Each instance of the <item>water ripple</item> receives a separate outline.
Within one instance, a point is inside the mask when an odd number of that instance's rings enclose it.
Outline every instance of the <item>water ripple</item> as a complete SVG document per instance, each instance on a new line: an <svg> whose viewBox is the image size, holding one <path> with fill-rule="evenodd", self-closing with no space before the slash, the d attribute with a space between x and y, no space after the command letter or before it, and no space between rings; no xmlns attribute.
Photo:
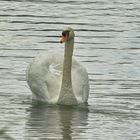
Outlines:
<svg viewBox="0 0 140 140"><path fill-rule="evenodd" d="M133 140L140 139L140 120L139 122L140 114L140 94L140 74L139 72L140 68L139 59L140 61L139 34L140 30L139 25L140 22L139 17L140 8L139 7L139 0L129 0L125 1L119 0L115 1L105 0L96 1L90 0L84 1L86 0L58 0L54 1L50 0L1 0L0 5L0 77L0 125L0 138L20 140L29 139L62 139L66 140L73 139L77 140L78 139L101 140L105 139L112 140ZM26 82L26 69L29 64L38 53L45 52L47 53L50 50L63 52L64 47L59 42L62 30L66 26L72 26L75 30L76 35L74 57L86 67L89 75L90 91L90 95L88 105L73 108L56 106L51 106L44 104L34 104L31 99L31 92Z"/></svg>

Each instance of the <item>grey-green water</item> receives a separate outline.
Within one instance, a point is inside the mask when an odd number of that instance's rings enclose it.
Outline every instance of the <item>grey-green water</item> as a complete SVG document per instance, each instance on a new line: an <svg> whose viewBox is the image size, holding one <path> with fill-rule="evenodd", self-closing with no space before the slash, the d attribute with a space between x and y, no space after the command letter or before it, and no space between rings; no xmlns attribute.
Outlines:
<svg viewBox="0 0 140 140"><path fill-rule="evenodd" d="M0 140L10 139L19 140L50 140L54 139L73 140L136 140L140 140L140 45L140 0L70 0L72 1L63 0L0 0ZM61 51L63 50L63 45L59 43L61 32L66 25L71 25L76 31L75 56L88 70L90 81L90 87L89 106L74 107L72 108L60 106L34 105L31 100L31 92L27 85L25 75L27 66L37 54L48 50Z"/></svg>

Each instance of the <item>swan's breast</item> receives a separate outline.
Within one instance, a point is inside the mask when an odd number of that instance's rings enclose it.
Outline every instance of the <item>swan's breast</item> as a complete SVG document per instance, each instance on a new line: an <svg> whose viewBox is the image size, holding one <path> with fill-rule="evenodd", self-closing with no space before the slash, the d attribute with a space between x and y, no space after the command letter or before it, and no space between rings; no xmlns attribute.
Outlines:
<svg viewBox="0 0 140 140"><path fill-rule="evenodd" d="M33 97L38 100L43 101L50 103L57 103L58 97L59 97L62 80L63 60L64 60L63 55L62 55L58 53L52 53L48 52L50 53L46 53L38 55L33 61L30 65L27 72L27 80L30 87L33 93ZM78 101L78 102L83 103L81 102L86 102L88 98L88 89L89 91L88 82L88 76L86 71L84 67L74 59L73 58L72 67L72 84L74 92L75 95Z"/></svg>

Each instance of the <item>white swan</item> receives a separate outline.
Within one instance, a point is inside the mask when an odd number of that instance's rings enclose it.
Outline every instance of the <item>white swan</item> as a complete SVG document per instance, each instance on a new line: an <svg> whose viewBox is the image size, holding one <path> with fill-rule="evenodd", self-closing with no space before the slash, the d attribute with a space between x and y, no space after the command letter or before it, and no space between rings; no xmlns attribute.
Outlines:
<svg viewBox="0 0 140 140"><path fill-rule="evenodd" d="M36 100L54 104L74 105L87 102L89 94L89 90L88 75L85 68L79 63L74 59L72 58L74 45L74 32L72 28L68 27L62 32L62 34L61 43L65 42L65 49L64 56L58 53L52 53L50 52L38 55L34 60L29 66L27 72L27 81L30 88L33 94L32 93L32 98Z"/></svg>

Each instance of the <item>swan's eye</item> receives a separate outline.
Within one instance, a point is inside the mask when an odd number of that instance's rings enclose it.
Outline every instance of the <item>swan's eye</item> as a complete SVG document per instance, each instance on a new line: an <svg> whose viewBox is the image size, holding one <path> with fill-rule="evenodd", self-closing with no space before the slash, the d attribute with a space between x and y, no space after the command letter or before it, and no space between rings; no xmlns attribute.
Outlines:
<svg viewBox="0 0 140 140"><path fill-rule="evenodd" d="M66 34L63 30L62 35L63 36L64 36L65 38Z"/></svg>
<svg viewBox="0 0 140 140"><path fill-rule="evenodd" d="M71 31L66 30L62 32L62 36L65 36L63 37L68 36L69 36L69 32Z"/></svg>

